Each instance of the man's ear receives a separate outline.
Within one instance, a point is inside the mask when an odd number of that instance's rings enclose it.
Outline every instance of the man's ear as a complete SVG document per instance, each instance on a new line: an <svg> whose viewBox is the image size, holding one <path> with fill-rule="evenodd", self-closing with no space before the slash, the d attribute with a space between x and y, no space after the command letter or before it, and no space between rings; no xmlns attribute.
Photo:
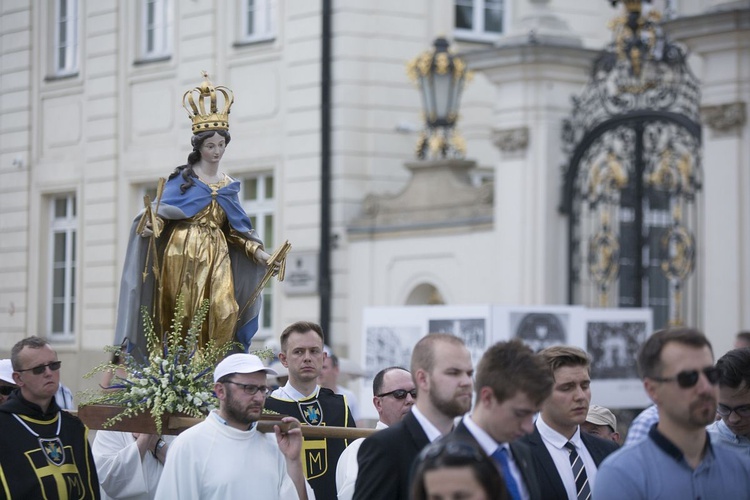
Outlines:
<svg viewBox="0 0 750 500"><path fill-rule="evenodd" d="M644 378L643 383L644 389L648 396L653 402L658 404L657 387L657 383L649 378Z"/></svg>
<svg viewBox="0 0 750 500"><path fill-rule="evenodd" d="M216 382L214 386L214 392L219 400L222 401L226 399L226 389L223 383Z"/></svg>
<svg viewBox="0 0 750 500"><path fill-rule="evenodd" d="M287 368L288 368L287 358L285 353L284 352L280 352L278 355L279 360L284 367Z"/></svg>
<svg viewBox="0 0 750 500"><path fill-rule="evenodd" d="M12 374L13 380L14 380L16 385L20 387L23 385L23 382L20 377L21 377L20 373L16 372L14 372Z"/></svg>
<svg viewBox="0 0 750 500"><path fill-rule="evenodd" d="M373 396L373 405L378 413L379 415L381 410L382 404L382 399L376 396Z"/></svg>
<svg viewBox="0 0 750 500"><path fill-rule="evenodd" d="M492 388L487 386L482 386L479 393L478 403L489 407L495 397Z"/></svg>
<svg viewBox="0 0 750 500"><path fill-rule="evenodd" d="M426 392L429 390L429 380L428 373L423 369L418 369L415 373L413 377L417 387L422 390Z"/></svg>

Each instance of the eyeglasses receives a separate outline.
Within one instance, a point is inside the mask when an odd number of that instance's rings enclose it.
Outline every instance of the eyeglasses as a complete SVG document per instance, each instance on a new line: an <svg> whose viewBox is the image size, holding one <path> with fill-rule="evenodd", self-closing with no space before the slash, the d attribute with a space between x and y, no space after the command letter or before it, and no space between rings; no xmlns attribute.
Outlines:
<svg viewBox="0 0 750 500"><path fill-rule="evenodd" d="M261 386L250 384L244 384L231 381L227 381L223 383L229 383L241 387L245 394L251 395L255 395L260 391L264 396L268 394L270 390L268 386L262 385Z"/></svg>
<svg viewBox="0 0 750 500"><path fill-rule="evenodd" d="M28 369L18 370L15 371L19 373L30 371L35 375L39 375L44 373L47 367L52 371L56 371L60 369L61 365L61 361L55 361L50 363L39 365Z"/></svg>
<svg viewBox="0 0 750 500"><path fill-rule="evenodd" d="M734 407L730 407L722 404L719 404L717 408L717 412L720 416L725 417L729 417L733 411L740 417L750 417L750 404L742 405Z"/></svg>
<svg viewBox="0 0 750 500"><path fill-rule="evenodd" d="M676 381L681 388L690 388L696 385L699 379L699 375L701 371L703 372L710 383L714 385L718 383L720 375L719 370L714 366L704 368L701 370L688 370L679 372L675 377L668 377L664 378L658 377L649 377L658 382L669 382Z"/></svg>
<svg viewBox="0 0 750 500"><path fill-rule="evenodd" d="M433 460L439 458L459 459L468 461L483 462L487 457L475 446L465 441L451 440L445 441L438 441L431 444L420 453L420 461Z"/></svg>
<svg viewBox="0 0 750 500"><path fill-rule="evenodd" d="M15 388L16 387L8 386L0 386L0 395L5 396L6 396L10 395Z"/></svg>
<svg viewBox="0 0 750 500"><path fill-rule="evenodd" d="M377 395L377 397L381 397L392 396L398 400L402 400L406 398L407 394L411 395L412 399L417 399L417 389L407 390L401 389L397 389L392 391L385 393Z"/></svg>

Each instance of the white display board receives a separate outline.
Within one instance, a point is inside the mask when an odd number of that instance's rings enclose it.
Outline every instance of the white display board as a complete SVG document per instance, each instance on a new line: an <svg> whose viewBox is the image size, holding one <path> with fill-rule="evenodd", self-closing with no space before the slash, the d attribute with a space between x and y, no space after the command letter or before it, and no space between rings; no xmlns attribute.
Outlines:
<svg viewBox="0 0 750 500"><path fill-rule="evenodd" d="M486 348L496 342L519 338L536 351L552 345L571 345L583 348L592 358L592 402L612 409L645 407L650 404L637 374L636 359L638 349L652 331L652 313L650 309L590 309L580 306L512 306L483 304L479 305L380 307L365 308L363 317L361 362L366 375L360 382L359 395L362 417L378 419L372 404L372 379L379 370L391 366L401 366L409 370L412 348L421 337L431 332L446 332L459 336L466 342L476 366Z"/></svg>

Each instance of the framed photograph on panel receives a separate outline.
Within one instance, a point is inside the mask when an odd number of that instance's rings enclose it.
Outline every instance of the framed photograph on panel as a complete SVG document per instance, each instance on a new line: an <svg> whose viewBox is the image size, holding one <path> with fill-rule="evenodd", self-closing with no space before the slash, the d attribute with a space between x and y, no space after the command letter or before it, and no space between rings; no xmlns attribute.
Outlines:
<svg viewBox="0 0 750 500"><path fill-rule="evenodd" d="M652 331L652 311L648 309L617 308L619 309L586 309L585 316L586 351L591 355L592 403L607 407L611 409L642 408L650 404L637 371L637 356L639 348Z"/></svg>

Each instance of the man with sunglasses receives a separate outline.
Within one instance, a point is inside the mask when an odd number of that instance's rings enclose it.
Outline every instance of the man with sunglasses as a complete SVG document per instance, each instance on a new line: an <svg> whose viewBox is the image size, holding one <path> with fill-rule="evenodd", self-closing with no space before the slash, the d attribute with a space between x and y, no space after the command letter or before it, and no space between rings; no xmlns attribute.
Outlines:
<svg viewBox="0 0 750 500"><path fill-rule="evenodd" d="M750 347L730 351L717 361L716 366L719 373L719 393L717 413L721 418L708 427L708 431L711 436L712 442L719 442L727 446L734 448L747 458L750 458Z"/></svg>
<svg viewBox="0 0 750 500"><path fill-rule="evenodd" d="M6 402L6 401L10 395L17 387L13 378L13 371L11 361L10 359L0 359L0 405Z"/></svg>
<svg viewBox="0 0 750 500"><path fill-rule="evenodd" d="M214 372L214 391L219 401L219 409L212 411L204 421L183 432L172 442L155 497L162 499L228 499L255 498L267 500L315 498L313 491L305 480L301 460L302 436L298 421L291 417L283 417L282 422L298 424L283 434L275 425L275 436L261 433L254 426L260 418L269 389L267 385L267 374L276 375L275 371L265 366L257 356L243 353L231 354L217 365Z"/></svg>
<svg viewBox="0 0 750 500"><path fill-rule="evenodd" d="M21 340L12 347L11 354L14 380L18 388L0 408L0 492L4 492L8 498L87 499L100 499L98 479L88 440L88 430L79 419L60 409L54 398L59 385L61 363L57 358L57 354L44 339L34 336Z"/></svg>
<svg viewBox="0 0 750 500"><path fill-rule="evenodd" d="M387 428L401 421L411 410L412 406L416 400L417 392L410 372L402 368L396 366L383 369L377 373L373 380L373 403L379 416L375 429L379 430ZM353 495L358 471L357 455L364 438L360 438L352 442L344 451L340 457L336 470L336 479L338 500L351 500Z"/></svg>
<svg viewBox="0 0 750 500"><path fill-rule="evenodd" d="M615 500L628 499L746 498L750 489L750 461L740 456L736 451L714 442L708 436L705 426L714 421L717 407L719 371L713 364L713 355L710 343L700 331L689 328L674 328L657 331L642 345L638 358L638 367L647 393L658 409L659 421L650 429L648 438L636 444L623 448L606 459L599 469L597 482L594 486L593 497Z"/></svg>

